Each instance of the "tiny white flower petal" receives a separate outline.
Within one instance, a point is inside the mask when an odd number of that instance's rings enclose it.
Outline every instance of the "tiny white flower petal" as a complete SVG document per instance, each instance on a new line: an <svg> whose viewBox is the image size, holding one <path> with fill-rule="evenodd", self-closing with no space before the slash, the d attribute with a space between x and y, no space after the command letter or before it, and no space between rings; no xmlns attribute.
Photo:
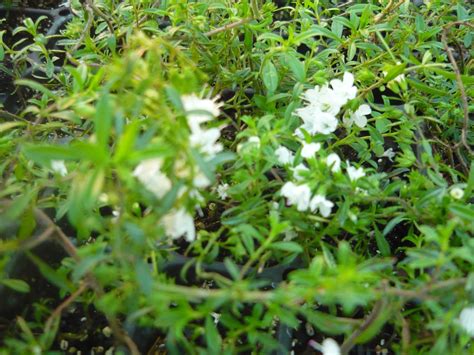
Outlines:
<svg viewBox="0 0 474 355"><path fill-rule="evenodd" d="M201 124L210 120L214 117L217 117L220 113L220 106L222 105L216 103L216 99L202 99L193 94L190 95L186 95L181 97L181 101L187 117L188 123L192 130L199 129L200 125Z"/></svg>
<svg viewBox="0 0 474 355"><path fill-rule="evenodd" d="M184 236L187 241L191 242L195 240L195 229L193 217L183 208L172 211L168 214L163 217L162 222L165 229L165 234L173 239L177 239Z"/></svg>
<svg viewBox="0 0 474 355"><path fill-rule="evenodd" d="M322 350L323 355L339 355L342 353L338 344L334 339L330 338L325 338L322 343L322 347L321 352Z"/></svg>
<svg viewBox="0 0 474 355"><path fill-rule="evenodd" d="M209 187L211 183L211 182L207 176L203 173L200 170L193 179L193 186L197 188L203 189Z"/></svg>
<svg viewBox="0 0 474 355"><path fill-rule="evenodd" d="M330 168L331 166L331 171L335 173L340 171L341 160L339 156L335 153L330 153L326 159L326 163Z"/></svg>
<svg viewBox="0 0 474 355"><path fill-rule="evenodd" d="M343 80L337 79L333 79L330 83L332 88L334 92L343 103L343 105L347 103L347 101L351 100L355 98L357 94L357 87L353 86L354 82L354 77L350 72L345 72L343 76Z"/></svg>
<svg viewBox="0 0 474 355"><path fill-rule="evenodd" d="M216 154L223 150L223 145L217 142L220 136L220 128L212 128L210 129L197 129L193 131L189 138L191 146L196 147L203 153L211 157L215 156Z"/></svg>
<svg viewBox="0 0 474 355"><path fill-rule="evenodd" d="M311 196L311 192L309 186L305 184L301 185L296 185L292 182L288 182L284 184L281 190L281 195L287 198L288 205L296 205L298 211L305 211L308 209Z"/></svg>
<svg viewBox="0 0 474 355"><path fill-rule="evenodd" d="M290 164L292 164L294 159L293 153L290 150L283 146L279 146L275 151L275 154L279 163L283 165Z"/></svg>
<svg viewBox="0 0 474 355"><path fill-rule="evenodd" d="M464 195L464 192L461 188L457 187L453 187L450 191L450 193L451 197L458 200L462 199Z"/></svg>
<svg viewBox="0 0 474 355"><path fill-rule="evenodd" d="M353 181L360 179L360 178L365 176L365 173L362 167L356 168L352 166L349 165L349 162L347 162L347 173L349 177L350 180Z"/></svg>
<svg viewBox="0 0 474 355"><path fill-rule="evenodd" d="M309 106L308 106L295 110L295 114L303 120L303 125L300 127L304 129L311 135L315 135L316 133L327 134L331 133L335 131L337 127L338 121L334 114L327 112L322 111L317 107Z"/></svg>
<svg viewBox="0 0 474 355"><path fill-rule="evenodd" d="M472 337L474 337L474 308L472 305L471 307L467 307L462 310L459 316L459 323L461 326L466 332L468 334Z"/></svg>
<svg viewBox="0 0 474 355"><path fill-rule="evenodd" d="M303 146L303 147L301 151L301 156L306 159L314 157L315 153L319 151L321 148L321 144L319 143L305 143L304 141Z"/></svg>
<svg viewBox="0 0 474 355"><path fill-rule="evenodd" d="M370 106L366 104L362 104L357 110L357 112L361 115L367 115L371 114L372 111Z"/></svg>
<svg viewBox="0 0 474 355"><path fill-rule="evenodd" d="M334 206L334 203L326 199L325 196L317 194L311 199L310 204L310 208L312 212L316 212L318 209L322 216L326 218L327 217L331 214L332 207Z"/></svg>
<svg viewBox="0 0 474 355"><path fill-rule="evenodd" d="M67 169L63 160L52 160L51 163L51 169L55 172L62 176L66 176L68 172Z"/></svg>
<svg viewBox="0 0 474 355"><path fill-rule="evenodd" d="M217 189L217 193L220 199L224 200L227 199L228 195L227 192L229 188L229 185L226 183L218 185Z"/></svg>
<svg viewBox="0 0 474 355"><path fill-rule="evenodd" d="M134 170L133 175L142 183L145 188L154 194L157 198L161 198L171 189L172 185L171 180L164 174L160 171L162 163L161 159L156 158L154 159L148 159L141 162Z"/></svg>
<svg viewBox="0 0 474 355"><path fill-rule="evenodd" d="M387 158L391 161L393 161L393 159L396 155L396 154L393 150L393 148L390 148L383 152L382 157L386 157Z"/></svg>

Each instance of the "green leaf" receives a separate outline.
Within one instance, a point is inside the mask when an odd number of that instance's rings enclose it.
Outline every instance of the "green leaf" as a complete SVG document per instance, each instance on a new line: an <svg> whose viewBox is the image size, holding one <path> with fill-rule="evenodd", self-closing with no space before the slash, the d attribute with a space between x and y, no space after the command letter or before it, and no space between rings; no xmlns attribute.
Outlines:
<svg viewBox="0 0 474 355"><path fill-rule="evenodd" d="M220 335L211 317L209 315L206 317L205 326L205 332L207 347L209 351L209 354L221 354L222 340Z"/></svg>
<svg viewBox="0 0 474 355"><path fill-rule="evenodd" d="M108 92L103 92L100 97L97 103L95 116L94 118L96 138L99 146L105 149L107 147L111 129L112 125L113 109L110 96Z"/></svg>
<svg viewBox="0 0 474 355"><path fill-rule="evenodd" d="M25 281L17 279L2 279L4 280L0 280L1 283L10 288L18 292L22 293L26 293L30 292L30 287Z"/></svg>
<svg viewBox="0 0 474 355"><path fill-rule="evenodd" d="M225 258L224 261L224 263L230 275L233 279L238 279L240 274L240 272L238 266L229 258Z"/></svg>
<svg viewBox="0 0 474 355"><path fill-rule="evenodd" d="M446 97L450 94L446 91L431 87L417 80L413 79L407 78L407 82L414 88L418 90L429 94L443 96L441 97Z"/></svg>
<svg viewBox="0 0 474 355"><path fill-rule="evenodd" d="M57 99L57 97L54 93L38 82L26 79L15 80L15 84L18 85L22 86L26 86L32 89L32 90L40 92L48 97L53 99Z"/></svg>
<svg viewBox="0 0 474 355"><path fill-rule="evenodd" d="M454 80L456 80L456 76L454 73L435 67L425 67L426 70L430 70L449 79ZM471 85L474 84L474 76L462 75L461 74L461 79L463 83L467 85Z"/></svg>
<svg viewBox="0 0 474 355"><path fill-rule="evenodd" d="M298 244L294 242L289 241L287 242L278 242L272 243L270 247L273 249L280 250L297 253L301 253L303 252L303 248Z"/></svg>
<svg viewBox="0 0 474 355"><path fill-rule="evenodd" d="M284 60L286 66L288 66L294 75L296 79L300 82L304 82L306 76L304 64L298 59L294 56L294 54L287 53L282 56Z"/></svg>
<svg viewBox="0 0 474 355"><path fill-rule="evenodd" d="M401 222L407 219L404 215L399 215L391 220L385 227L383 231L383 236L385 236L393 230L393 228Z"/></svg>
<svg viewBox="0 0 474 355"><path fill-rule="evenodd" d="M24 122L20 122L16 121L18 122L10 122L0 123L0 133L2 133L6 131L16 127L24 126L27 124Z"/></svg>
<svg viewBox="0 0 474 355"><path fill-rule="evenodd" d="M457 203L454 203L449 206L449 211L458 217L470 223L474 223L474 206L471 204L465 205Z"/></svg>
<svg viewBox="0 0 474 355"><path fill-rule="evenodd" d="M377 246L382 255L386 257L391 256L391 249L389 244L385 238L380 232L376 226L374 229L376 241Z"/></svg>
<svg viewBox="0 0 474 355"><path fill-rule="evenodd" d="M406 63L405 63L398 65L390 66L387 71L387 75L385 77L385 81L388 82L394 79L403 73L406 67Z"/></svg>
<svg viewBox="0 0 474 355"><path fill-rule="evenodd" d="M66 275L57 270L54 269L41 259L35 255L29 252L25 253L31 261L36 265L43 276L50 282L54 285L61 289L65 289L69 291L74 290L74 283L70 282Z"/></svg>
<svg viewBox="0 0 474 355"><path fill-rule="evenodd" d="M270 96L274 94L278 86L279 80L278 73L274 65L271 61L267 61L263 67L262 70L262 78L265 86L267 90L267 95Z"/></svg>
<svg viewBox="0 0 474 355"><path fill-rule="evenodd" d="M300 34L296 35L294 39L296 43L297 42L300 42L308 38L314 37L316 36L320 36L329 38L341 43L343 42L342 39L326 28L318 25L313 25L310 29Z"/></svg>

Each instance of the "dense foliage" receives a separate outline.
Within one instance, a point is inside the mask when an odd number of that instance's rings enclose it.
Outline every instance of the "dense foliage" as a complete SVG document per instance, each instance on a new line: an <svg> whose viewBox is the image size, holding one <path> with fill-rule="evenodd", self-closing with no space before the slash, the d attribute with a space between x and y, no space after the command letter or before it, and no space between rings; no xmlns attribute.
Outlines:
<svg viewBox="0 0 474 355"><path fill-rule="evenodd" d="M336 340L344 354L360 343L372 351L386 349L398 353L469 353L474 351L472 317L468 312L474 303L474 207L472 203L474 185L473 144L470 97L474 94L472 16L465 1L294 1L76 0L68 3L72 16L52 50L42 28L47 17L26 18L17 28L0 31L0 70L20 92L17 110L0 109L0 282L10 297L26 300L2 327L4 353L38 353L64 349L74 338L59 321L72 306L92 309L105 317L99 328L111 332L116 348L136 354L143 345L134 334L141 329L153 335L154 348L174 353L267 353L274 351L328 350L328 337ZM42 274L53 291L46 296L20 298L37 292L28 280L14 275L20 255ZM50 262L37 252L42 243L64 255ZM290 346L285 349L279 329L291 330ZM5 11L18 5L13 0L1 7ZM169 268L173 261L181 260L180 268Z"/></svg>

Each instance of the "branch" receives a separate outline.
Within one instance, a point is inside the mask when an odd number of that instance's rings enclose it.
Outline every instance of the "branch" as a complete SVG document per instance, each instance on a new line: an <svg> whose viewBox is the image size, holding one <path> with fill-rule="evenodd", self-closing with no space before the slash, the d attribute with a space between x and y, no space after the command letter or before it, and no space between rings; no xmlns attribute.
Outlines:
<svg viewBox="0 0 474 355"><path fill-rule="evenodd" d="M442 42L451 64L455 73L456 79L457 84L460 92L462 104L464 118L463 123L463 127L461 131L461 141L462 145L466 148L470 155L474 154L467 141L467 133L469 129L469 108L468 101L464 85L462 81L461 73L454 57L452 51L447 42L447 35L449 28L455 25L459 25L463 24L474 28L471 24L460 21L456 21L448 24L444 26L441 37Z"/></svg>
<svg viewBox="0 0 474 355"><path fill-rule="evenodd" d="M246 18L223 26L207 32L203 34L205 35L203 36L209 37L219 33L222 32L238 27L251 21L253 19L251 18Z"/></svg>
<svg viewBox="0 0 474 355"><path fill-rule="evenodd" d="M350 351L355 344L355 342L362 333L369 328L372 323L377 319L379 315L385 307L386 303L385 299L380 299L375 305L372 311L369 315L363 322L344 342L341 346L341 353L346 354Z"/></svg>
<svg viewBox="0 0 474 355"><path fill-rule="evenodd" d="M49 332L51 330L53 323L54 320L61 317L61 313L72 303L90 286L86 283L81 283L78 289L73 293L55 309L52 313L48 318L45 324L45 333Z"/></svg>

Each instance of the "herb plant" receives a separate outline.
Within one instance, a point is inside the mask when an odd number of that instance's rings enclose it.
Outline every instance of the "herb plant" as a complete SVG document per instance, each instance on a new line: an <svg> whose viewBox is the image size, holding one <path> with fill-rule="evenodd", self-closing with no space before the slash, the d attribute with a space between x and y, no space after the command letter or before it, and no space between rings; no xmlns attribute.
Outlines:
<svg viewBox="0 0 474 355"><path fill-rule="evenodd" d="M0 5L0 103L0 300L1 353L55 353L62 352L203 354L321 352L327 355L360 351L411 354L465 354L474 352L474 177L472 120L473 17L466 1L328 1L285 1L85 0L32 2L12 0Z"/></svg>

